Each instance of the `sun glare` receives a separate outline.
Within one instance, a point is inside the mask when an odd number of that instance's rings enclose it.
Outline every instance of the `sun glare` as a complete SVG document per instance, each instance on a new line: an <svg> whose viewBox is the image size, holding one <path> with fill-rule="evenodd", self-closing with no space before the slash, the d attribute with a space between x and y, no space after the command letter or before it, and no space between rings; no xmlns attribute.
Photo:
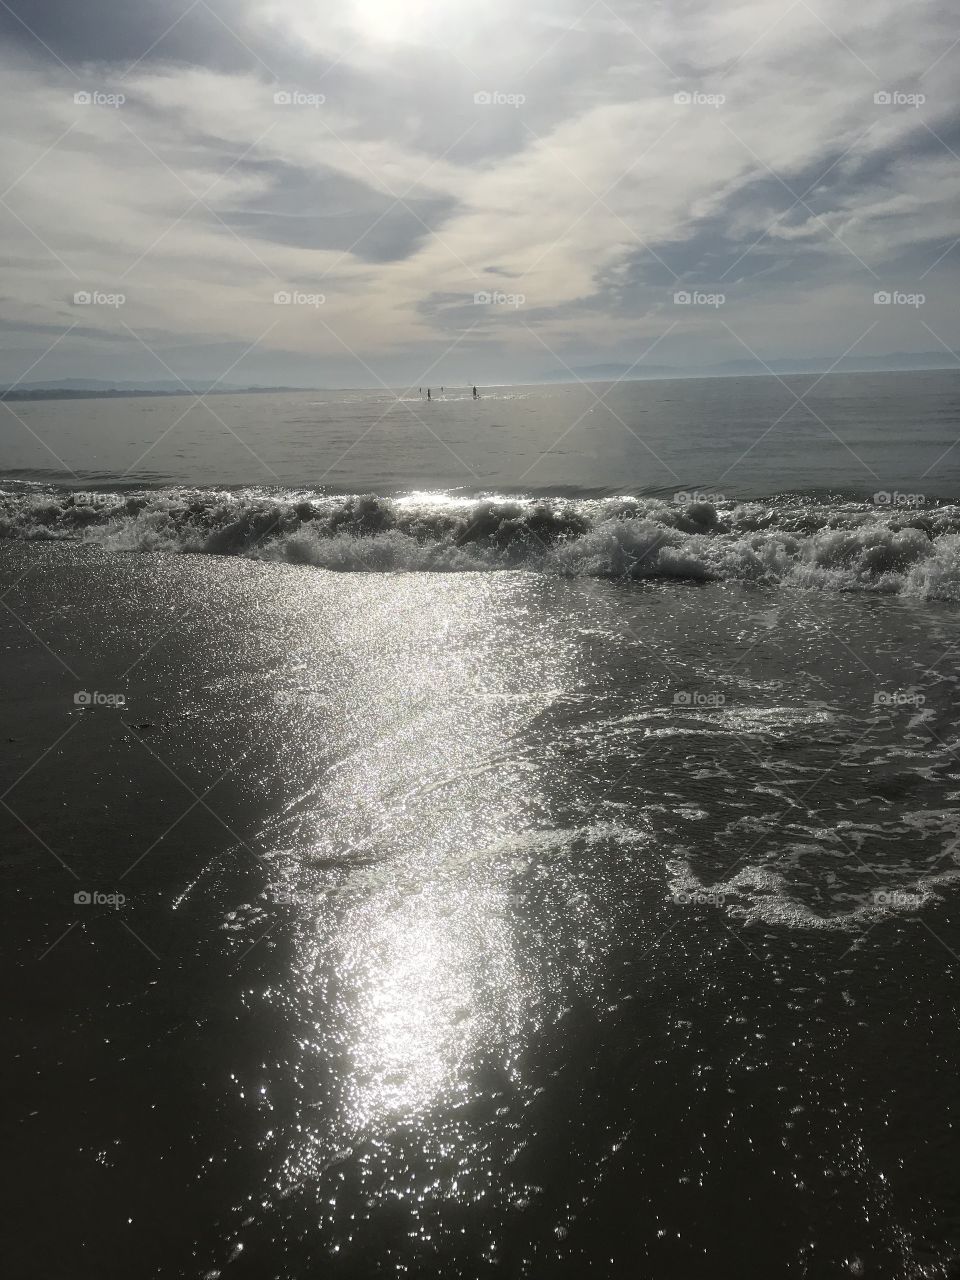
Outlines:
<svg viewBox="0 0 960 1280"><path fill-rule="evenodd" d="M391 43L411 42L431 44L441 31L447 39L455 22L460 20L469 7L466 0L353 0L352 14L355 26L367 39Z"/></svg>

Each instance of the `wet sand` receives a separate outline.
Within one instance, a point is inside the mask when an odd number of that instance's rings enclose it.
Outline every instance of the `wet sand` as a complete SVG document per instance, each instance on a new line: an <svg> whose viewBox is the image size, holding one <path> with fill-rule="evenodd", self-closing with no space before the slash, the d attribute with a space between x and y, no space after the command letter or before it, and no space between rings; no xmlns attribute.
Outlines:
<svg viewBox="0 0 960 1280"><path fill-rule="evenodd" d="M113 555L92 548L6 544L0 562L1 615L3 723L0 735L3 859L8 896L5 1089L15 1235L6 1252L9 1273L29 1277L396 1275L824 1276L948 1275L960 1244L950 1131L956 1116L958 914L950 858L954 686L949 660L927 678L929 720L870 719L876 672L905 686L947 648L958 627L949 609L813 596L794 604L765 594L541 580L532 575L344 575L216 557ZM713 706L676 706L676 689L714 691ZM78 891L125 896L123 904L73 901ZM78 690L126 701L77 707Z"/></svg>

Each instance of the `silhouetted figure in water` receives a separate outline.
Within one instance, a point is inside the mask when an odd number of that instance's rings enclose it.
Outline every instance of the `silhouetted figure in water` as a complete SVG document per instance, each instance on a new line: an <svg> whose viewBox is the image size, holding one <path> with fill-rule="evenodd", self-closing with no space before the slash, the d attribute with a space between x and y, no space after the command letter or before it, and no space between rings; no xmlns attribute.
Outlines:
<svg viewBox="0 0 960 1280"><path fill-rule="evenodd" d="M428 386L427 393L427 400L430 401L431 399L431 390Z"/></svg>
<svg viewBox="0 0 960 1280"><path fill-rule="evenodd" d="M423 391L422 386L418 388L418 395L422 398Z"/></svg>
<svg viewBox="0 0 960 1280"><path fill-rule="evenodd" d="M480 399L479 394L476 386L474 384L472 394L474 400Z"/></svg>

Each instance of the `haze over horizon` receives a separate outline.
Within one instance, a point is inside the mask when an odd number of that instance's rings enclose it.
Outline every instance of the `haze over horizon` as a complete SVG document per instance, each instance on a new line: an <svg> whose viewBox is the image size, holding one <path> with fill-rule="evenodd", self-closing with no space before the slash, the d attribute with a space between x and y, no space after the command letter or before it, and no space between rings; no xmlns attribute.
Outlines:
<svg viewBox="0 0 960 1280"><path fill-rule="evenodd" d="M335 386L540 380L595 365L694 371L746 360L762 373L765 363L941 352L943 364L958 363L955 307L960 210L953 84L959 55L948 5L881 3L859 13L833 3L656 6L571 2L517 13L502 0L334 3L321 12L300 0L219 0L155 4L94 0L81 9L58 0L36 13L0 8L5 121L2 215L8 248L1 312L0 384L71 380Z"/></svg>

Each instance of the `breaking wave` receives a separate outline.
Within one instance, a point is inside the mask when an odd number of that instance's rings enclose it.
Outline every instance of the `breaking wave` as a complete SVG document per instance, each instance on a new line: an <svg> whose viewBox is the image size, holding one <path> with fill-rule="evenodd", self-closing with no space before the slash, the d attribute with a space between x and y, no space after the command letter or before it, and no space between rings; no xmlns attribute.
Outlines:
<svg viewBox="0 0 960 1280"><path fill-rule="evenodd" d="M158 551L236 555L342 571L486 571L519 569L563 575L706 581L740 581L839 590L861 590L960 601L960 505L902 507L784 497L758 502L669 501L651 497L588 499L469 498L438 494L413 494L403 497L333 496L307 491L177 489L85 492L19 486L0 489L0 539L81 541L120 551Z"/></svg>

